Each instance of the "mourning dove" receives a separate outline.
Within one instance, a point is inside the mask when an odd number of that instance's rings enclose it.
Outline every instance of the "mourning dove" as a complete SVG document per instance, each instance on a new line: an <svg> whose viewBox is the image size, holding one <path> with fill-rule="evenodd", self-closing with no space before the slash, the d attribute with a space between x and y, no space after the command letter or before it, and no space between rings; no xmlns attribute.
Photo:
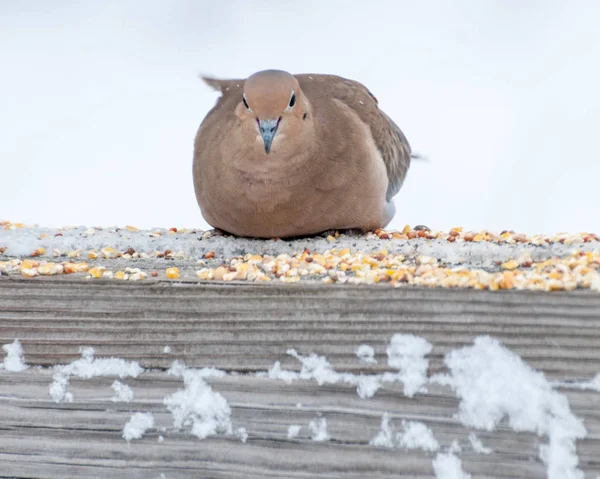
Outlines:
<svg viewBox="0 0 600 479"><path fill-rule="evenodd" d="M254 74L246 80L203 78L207 84L222 94L201 124L195 139L193 171L195 191L202 215L211 226L236 235L263 238L304 236L335 229L354 229L371 230L386 226L394 215L395 209L392 198L400 189L410 164L411 149L401 130L379 107L376 97L359 82L332 75L310 74L293 75L279 70L266 70Z"/></svg>

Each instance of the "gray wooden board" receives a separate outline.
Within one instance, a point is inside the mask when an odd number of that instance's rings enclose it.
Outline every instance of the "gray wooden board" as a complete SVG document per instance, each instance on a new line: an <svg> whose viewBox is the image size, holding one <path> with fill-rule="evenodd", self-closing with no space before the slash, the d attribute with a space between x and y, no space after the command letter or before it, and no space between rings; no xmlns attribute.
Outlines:
<svg viewBox="0 0 600 479"><path fill-rule="evenodd" d="M0 460L3 475L18 477L157 477L163 472L167 477L416 477L431 477L433 455L419 450L377 448L368 444L379 430L382 412L387 411L398 427L402 419L422 421L429 426L442 446L449 446L454 439L459 441L464 470L479 478L545 478L545 468L538 458L539 446L547 440L530 433L516 433L503 424L495 431L475 431L482 443L494 451L491 455L477 454L470 445L467 430L456 419L457 401L450 388L430 385L428 393L406 398L399 384L388 385L371 399L360 399L353 387L342 385L318 386L314 381L295 381L290 384L248 375L231 376L210 380L212 387L226 398L232 408L233 428L245 427L250 435L245 444L234 436L218 436L200 440L187 431L174 429L171 415L162 402L164 397L182 387L182 381L163 372L146 372L136 379L123 379L136 393L130 404L111 402L113 378L73 379L70 390L75 396L74 403L56 404L48 396L48 387L52 380L50 371L37 369L18 373L0 372L0 428ZM600 394L588 391L565 390L574 414L584 418L589 437L577 444L581 468L593 477L600 472ZM122 428L133 412L151 411L155 417L157 426L140 439L127 444L122 438ZM327 419L331 440L319 444L311 440L307 424L319 415ZM294 424L303 426L297 438L287 440L287 428ZM164 442L158 443L158 435L164 435Z"/></svg>
<svg viewBox="0 0 600 479"><path fill-rule="evenodd" d="M159 370L144 373L136 379L124 379L136 393L133 403L114 403L110 386L114 378L71 379L75 402L54 404L47 391L52 379L48 368L33 368L18 374L0 370L0 477L161 477L282 477L297 478L432 477L432 454L421 451L377 448L367 444L378 432L383 412L389 412L397 428L403 419L425 421L443 447L459 439L464 469L476 478L543 478L546 472L539 458L539 445L548 440L529 433L517 433L503 424L495 431L477 431L477 436L495 452L489 455L476 454L467 438L470 431L456 421L457 399L449 388L430 384L428 393L406 398L400 384L386 384L371 399L359 399L355 388L347 385L318 385L313 380L288 383L256 377L253 372L270 368L277 359L285 369L300 370L300 363L285 353L289 348L326 355L337 371L378 372L388 370L385 350L393 333L415 333L433 343L429 374L444 370L443 354L472 342L477 335L491 334L550 379L589 379L600 370L600 295L587 292L557 293L505 292L352 286L223 284L163 282L124 283L51 278L29 280L0 276L0 344L21 340L27 364L49 366L78 359L80 346L94 346L97 357L112 356L139 361L146 368L167 368L175 358L195 367L214 366L238 374L208 381L231 404L233 427L246 427L249 437L245 444L234 436L212 436L201 441L186 430L176 430L162 399L183 386L182 381ZM588 478L600 475L600 392L563 389L576 416L583 418L589 437L576 443L581 466ZM152 428L142 439L126 444L121 431L132 412L152 411L162 432ZM319 414L327 419L331 440L321 443L310 440L307 424ZM360 364L353 351L364 342L375 348L378 365ZM287 427L295 423L303 427L298 438L287 439ZM162 352L165 345L171 346L171 353Z"/></svg>
<svg viewBox="0 0 600 479"><path fill-rule="evenodd" d="M269 368L278 359L285 368L299 369L298 362L286 354L287 348L296 348L299 352L325 354L338 370L359 371L365 368L357 362L354 351L362 343L371 343L380 359L385 359L385 349L393 333L412 333L422 336L435 346L431 356L431 373L443 369L443 355L453 349L471 343L476 335L493 335L535 367L554 379L586 379L600 370L600 294L582 291L567 293L501 292L408 288L391 288L386 286L222 284L152 282L126 283L111 281L30 280L0 277L0 344L20 338L30 363L48 366L68 362L78 357L80 346L93 346L100 356L115 356L136 360L146 368L167 368L175 358L191 366L216 366L227 370L250 371ZM171 345L172 354L163 354L164 345ZM383 360L377 369L387 369Z"/></svg>

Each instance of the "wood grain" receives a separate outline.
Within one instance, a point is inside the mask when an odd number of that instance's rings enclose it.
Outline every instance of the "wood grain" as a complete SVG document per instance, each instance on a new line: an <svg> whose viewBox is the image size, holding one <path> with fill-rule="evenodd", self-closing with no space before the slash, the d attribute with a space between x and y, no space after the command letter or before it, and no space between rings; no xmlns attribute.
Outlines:
<svg viewBox="0 0 600 479"><path fill-rule="evenodd" d="M406 288L304 285L218 284L153 282L119 283L113 281L25 280L0 277L0 342L9 342L18 337L22 342L29 362L46 366L68 362L78 357L80 346L93 346L100 355L135 359L146 368L167 368L175 357L192 366L214 365L228 370L251 371L267 369L278 359L287 368L298 368L298 362L285 353L291 346L303 354L313 352L327 356L338 370L359 371L364 368L356 360L354 350L362 343L371 343L380 359L385 359L385 349L393 333L413 333L424 337L434 345L431 361L433 373L443 368L442 356L451 350L472 342L476 335L491 334L553 379L588 378L599 370L600 358L600 295L588 292L557 293L503 292ZM164 345L171 345L172 355L163 354ZM380 361L379 370L386 370L385 361Z"/></svg>
<svg viewBox="0 0 600 479"><path fill-rule="evenodd" d="M226 398L232 408L233 427L246 427L250 437L244 445L236 436L218 436L200 440L187 431L174 429L171 416L162 402L164 397L182 387L181 380L160 372L145 373L137 379L124 380L136 393L132 404L112 403L111 377L72 381L73 404L54 404L47 395L51 377L48 369L18 373L0 372L0 425L0 462L4 475L19 477L158 477L162 472L168 477L285 477L294 478L431 477L433 454L415 450L375 448L367 443L379 432L382 411L388 411L399 430L402 419L423 421L431 428L443 448L458 440L462 448L463 469L478 478L544 478L546 470L538 457L538 447L547 440L528 433L517 433L502 425L496 432L476 431L480 440L494 451L491 455L477 454L470 445L467 431L454 417L458 402L449 388L430 385L428 394L405 398L400 385L388 385L371 399L360 399L352 387L342 385L318 386L315 382L299 381L291 384L244 375L210 380L212 387ZM574 413L585 419L589 437L577 444L581 468L592 475L600 472L600 394L582 391L565 391ZM128 445L121 437L123 427L132 412L149 411L154 414L157 427ZM307 424L318 415L326 419L331 440L319 444L311 440ZM297 439L287 439L287 427L294 424L303 426ZM164 435L164 442L158 443L158 435Z"/></svg>
<svg viewBox="0 0 600 479"><path fill-rule="evenodd" d="M393 333L415 333L433 343L429 374L444 370L443 355L483 334L493 335L552 380L588 379L600 371L600 295L587 292L557 293L503 292L353 286L221 284L159 282L125 283L63 279L26 279L0 277L0 345L18 338L23 343L27 364L45 366L15 373L0 370L0 477L39 478L157 478L161 477L252 478L275 477L298 478L432 478L432 453L370 447L369 442L379 431L382 414L387 411L398 429L403 419L425 421L444 448L457 439L462 447L463 468L475 478L545 478L545 469L539 458L539 446L548 440L529 433L517 433L503 424L495 431L477 431L477 436L494 454L476 454L467 439L470 432L456 420L457 400L451 389L433 384L427 393L405 398L400 384L386 384L371 400L359 399L354 388L346 385L319 386L311 381L284 382L259 378L253 373L270 368L277 359L288 369L299 370L299 362L285 353L289 348L326 355L338 371L377 372L388 370L385 349ZM182 381L159 370L168 367L175 358L195 367L213 366L229 371L226 377L209 381L231 404L233 427L245 427L250 435L245 445L235 436L218 436L200 440L185 430L176 430L162 399L183 386ZM54 404L48 393L52 372L46 367L78 359L80 346L94 346L97 357L112 356L139 361L145 368L156 368L135 379L122 380L133 388L136 397L131 404L111 402L113 377L70 381L75 397L74 403ZM576 416L583 418L589 436L576 444L581 466L589 478L600 474L600 392L563 389ZM141 439L127 444L121 436L124 423L134 411L152 411L158 424ZM327 419L331 440L321 443L312 441L306 425L319 414ZM363 342L375 347L378 365L360 365L353 351ZM298 438L287 439L287 427L295 423L303 426ZM171 346L171 353L162 352L165 345Z"/></svg>

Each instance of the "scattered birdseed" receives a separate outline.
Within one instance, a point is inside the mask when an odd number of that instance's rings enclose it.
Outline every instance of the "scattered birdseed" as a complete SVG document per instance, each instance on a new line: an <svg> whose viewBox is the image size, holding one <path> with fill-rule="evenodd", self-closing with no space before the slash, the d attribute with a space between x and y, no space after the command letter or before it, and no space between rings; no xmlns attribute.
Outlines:
<svg viewBox="0 0 600 479"><path fill-rule="evenodd" d="M348 232L334 231L306 240L246 240L230 237L219 231L204 231L173 227L167 230L142 231L132 225L116 229L65 227L56 230L4 221L0 223L0 259L0 274L19 274L28 278L66 274L86 274L89 279L142 280L148 276L141 270L149 266L152 278L158 278L157 261L172 262L165 272L166 278L211 281L277 281L282 283L317 282L328 284L380 284L390 287L410 286L499 290L530 290L553 291L580 289L600 290L600 244L596 233L542 235L524 235L508 229L499 234L487 231L472 232L456 226L447 232L436 231L421 225L412 228L408 225L398 231L380 229L357 236L347 236ZM76 262L81 257L87 258L87 262Z"/></svg>

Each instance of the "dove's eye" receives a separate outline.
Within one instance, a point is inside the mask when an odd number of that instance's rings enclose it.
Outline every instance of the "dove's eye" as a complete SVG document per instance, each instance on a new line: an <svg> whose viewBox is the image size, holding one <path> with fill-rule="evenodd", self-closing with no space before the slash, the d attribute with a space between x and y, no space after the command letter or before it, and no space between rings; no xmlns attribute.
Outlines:
<svg viewBox="0 0 600 479"><path fill-rule="evenodd" d="M246 99L245 94L243 94L242 100L245 107L248 111L252 111L251 110Z"/></svg>
<svg viewBox="0 0 600 479"><path fill-rule="evenodd" d="M288 107L291 108L293 108L296 103L296 96L294 91L293 90L290 98Z"/></svg>

